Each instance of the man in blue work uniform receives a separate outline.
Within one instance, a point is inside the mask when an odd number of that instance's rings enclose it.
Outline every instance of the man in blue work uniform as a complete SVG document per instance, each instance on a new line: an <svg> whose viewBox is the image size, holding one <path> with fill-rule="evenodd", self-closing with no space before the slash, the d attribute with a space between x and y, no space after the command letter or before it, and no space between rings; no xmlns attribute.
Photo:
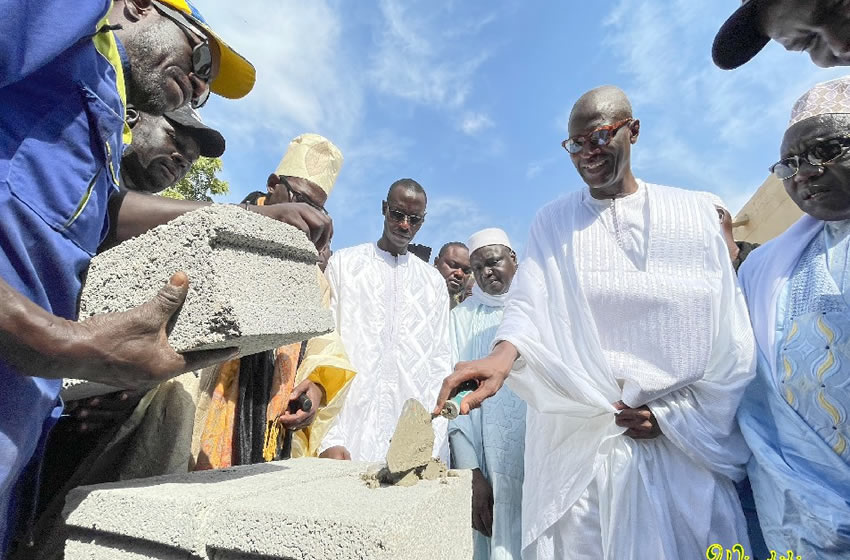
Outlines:
<svg viewBox="0 0 850 560"><path fill-rule="evenodd" d="M227 350L180 355L168 345L164 325L185 298L189 279L180 272L149 303L124 313L97 316L82 323L75 322L82 279L91 257L108 233L119 242L199 206L181 201L163 201L136 193L117 196L121 153L130 136L123 119L127 101L154 115L188 104L200 106L211 91L232 98L244 97L254 85L254 68L213 33L195 8L184 0L90 0L70 4L56 0L0 0L0 171L0 421L0 558L4 556L18 523L25 526L31 514L44 439L62 409L57 397L63 377L76 377L127 386L149 383L227 359L233 353ZM293 204L268 215L304 229L317 245L326 244L332 231L330 221L304 205Z"/></svg>

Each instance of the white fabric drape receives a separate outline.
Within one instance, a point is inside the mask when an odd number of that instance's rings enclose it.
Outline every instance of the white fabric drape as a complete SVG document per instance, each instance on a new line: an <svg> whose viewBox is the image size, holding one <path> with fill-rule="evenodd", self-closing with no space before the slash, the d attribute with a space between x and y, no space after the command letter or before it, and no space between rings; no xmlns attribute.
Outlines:
<svg viewBox="0 0 850 560"><path fill-rule="evenodd" d="M647 196L648 213L630 213L632 222L646 215L647 225L622 224L624 228L642 227L648 239L645 272L628 258L594 206L583 202L584 193L573 193L541 209L535 219L496 341L507 340L517 347L524 363L508 379L509 386L528 403L523 501L523 558L699 558L711 543L746 543L746 529L732 479L740 479L749 455L734 418L741 392L753 375L754 349L748 316L712 206L696 193L641 183L637 196ZM648 403L665 435L648 442L624 437L614 421L614 402L621 400L634 407ZM564 520L585 520L564 540ZM594 552L581 556L581 547Z"/></svg>
<svg viewBox="0 0 850 560"><path fill-rule="evenodd" d="M331 257L326 272L331 289L331 307L339 333L351 362L358 374L353 380L341 412L320 446L320 452L337 445L346 446L354 461L383 461L404 403L408 398L417 398L428 411L433 407L443 379L451 372L451 352L449 338L449 300L444 280L436 269L410 253L394 257L370 243L338 251ZM447 426L445 419L437 418L432 422L436 433L434 454L448 461Z"/></svg>

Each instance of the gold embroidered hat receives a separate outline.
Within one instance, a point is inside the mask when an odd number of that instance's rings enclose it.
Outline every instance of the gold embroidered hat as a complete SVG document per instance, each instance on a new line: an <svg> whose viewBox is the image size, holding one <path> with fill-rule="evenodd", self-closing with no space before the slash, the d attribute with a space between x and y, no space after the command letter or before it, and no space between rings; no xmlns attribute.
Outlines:
<svg viewBox="0 0 850 560"><path fill-rule="evenodd" d="M303 178L314 183L330 196L343 162L343 157L340 150L331 142L321 135L310 133L305 133L297 137L290 142L288 149L274 172L278 175Z"/></svg>

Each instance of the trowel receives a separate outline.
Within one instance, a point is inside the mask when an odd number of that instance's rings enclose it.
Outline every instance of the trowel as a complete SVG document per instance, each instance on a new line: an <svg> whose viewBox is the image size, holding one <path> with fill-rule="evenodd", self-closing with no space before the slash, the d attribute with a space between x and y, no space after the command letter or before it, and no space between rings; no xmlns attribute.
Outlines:
<svg viewBox="0 0 850 560"><path fill-rule="evenodd" d="M451 420L456 419L460 414L460 406L463 399L467 395L478 388L479 384L477 380L472 379L464 382L456 389L457 392L444 403L439 415L432 414L432 420L438 416Z"/></svg>

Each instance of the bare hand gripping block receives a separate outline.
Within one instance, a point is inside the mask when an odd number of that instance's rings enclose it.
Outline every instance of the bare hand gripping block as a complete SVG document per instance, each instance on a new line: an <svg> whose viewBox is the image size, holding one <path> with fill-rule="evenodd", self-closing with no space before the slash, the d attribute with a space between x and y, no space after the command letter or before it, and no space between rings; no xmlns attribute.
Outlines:
<svg viewBox="0 0 850 560"><path fill-rule="evenodd" d="M316 264L317 252L304 233L296 228L235 206L213 205L184 215L99 255L92 260L81 297L80 320L99 313L123 311L144 303L154 296L175 272L182 270L189 276L190 285L186 302L177 314L168 341L177 352L233 347L239 347L241 357L318 336L333 329L331 313L321 306Z"/></svg>
<svg viewBox="0 0 850 560"><path fill-rule="evenodd" d="M445 480L421 481L413 487L368 488L360 477L369 464L321 459L297 459L288 461L77 488L69 494L64 513L68 527L65 560L237 560L468 560L472 559L471 500L471 471L452 471Z"/></svg>

